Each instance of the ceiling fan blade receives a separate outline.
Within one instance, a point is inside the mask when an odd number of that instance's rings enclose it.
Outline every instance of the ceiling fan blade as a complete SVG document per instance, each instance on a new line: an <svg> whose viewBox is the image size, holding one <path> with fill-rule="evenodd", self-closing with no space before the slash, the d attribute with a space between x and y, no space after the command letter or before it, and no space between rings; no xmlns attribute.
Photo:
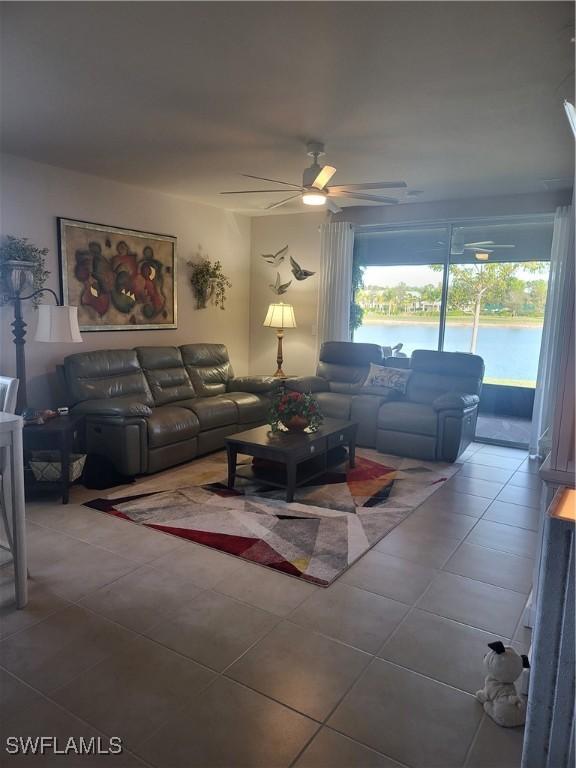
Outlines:
<svg viewBox="0 0 576 768"><path fill-rule="evenodd" d="M281 184L287 186L293 187L301 190L301 185L278 180L246 174L239 174L243 177L266 181Z"/></svg>
<svg viewBox="0 0 576 768"><path fill-rule="evenodd" d="M366 194L351 192L336 192L335 196L369 201L382 203L395 204L399 203L399 200L395 198L384 196ZM330 193L334 195L334 191L331 187Z"/></svg>
<svg viewBox="0 0 576 768"><path fill-rule="evenodd" d="M340 213L342 210L333 200L328 197L326 199L326 205L329 210L333 213Z"/></svg>
<svg viewBox="0 0 576 768"><path fill-rule="evenodd" d="M489 241L477 241L464 243L465 247L472 246L487 246L492 245L496 242L491 240Z"/></svg>
<svg viewBox="0 0 576 768"><path fill-rule="evenodd" d="M252 190L230 191L221 192L218 194L225 195L252 194L265 193L276 193L280 192L281 193L286 194L287 190L283 189L260 189L258 190Z"/></svg>
<svg viewBox="0 0 576 768"><path fill-rule="evenodd" d="M331 187L331 190L344 191L344 190L359 191L370 189L400 189L408 187L405 181L383 181L381 182L372 182L361 184L342 184Z"/></svg>
<svg viewBox="0 0 576 768"><path fill-rule="evenodd" d="M328 184L330 180L336 172L336 168L325 164L322 168L315 179L312 185L315 188L321 190Z"/></svg>
<svg viewBox="0 0 576 768"><path fill-rule="evenodd" d="M297 198L300 197L300 193L295 194L281 201L268 205L265 210L271 210L279 207L287 203L292 200Z"/></svg>
<svg viewBox="0 0 576 768"><path fill-rule="evenodd" d="M479 244L475 244L465 245L463 250L483 250L506 249L512 249L516 247L515 245L511 244L504 244L500 245L487 243L486 245Z"/></svg>

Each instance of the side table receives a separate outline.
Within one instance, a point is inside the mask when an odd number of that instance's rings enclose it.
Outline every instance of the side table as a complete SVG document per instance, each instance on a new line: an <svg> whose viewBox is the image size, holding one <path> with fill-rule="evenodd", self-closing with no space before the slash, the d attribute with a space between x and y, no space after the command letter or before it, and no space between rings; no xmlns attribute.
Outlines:
<svg viewBox="0 0 576 768"><path fill-rule="evenodd" d="M23 421L20 416L0 412L0 448L7 451L8 455L7 460L2 462L3 503L7 504L6 517L11 520L15 579L16 605L18 609L24 608L27 602L27 562L26 545L23 458L22 433Z"/></svg>
<svg viewBox="0 0 576 768"><path fill-rule="evenodd" d="M83 424L84 416L67 415L55 417L40 425L36 424L26 425L23 430L24 451L29 452L33 450L59 450L61 460L61 478L60 482L62 494L62 503L67 505L69 498L69 492L70 456L73 450L74 442Z"/></svg>

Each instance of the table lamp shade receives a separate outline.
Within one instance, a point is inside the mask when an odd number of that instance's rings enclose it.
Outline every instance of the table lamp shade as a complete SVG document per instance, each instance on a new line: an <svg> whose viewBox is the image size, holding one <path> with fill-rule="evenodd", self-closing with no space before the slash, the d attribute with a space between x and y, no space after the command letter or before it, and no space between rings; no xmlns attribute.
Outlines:
<svg viewBox="0 0 576 768"><path fill-rule="evenodd" d="M296 324L294 312L292 305L281 303L273 303L269 305L268 311L265 319L263 325L267 327L271 327L279 329L296 327Z"/></svg>
<svg viewBox="0 0 576 768"><path fill-rule="evenodd" d="M45 304L38 305L38 320L35 341L44 342L76 343L83 341L78 324L77 307L68 305L62 306L57 306Z"/></svg>

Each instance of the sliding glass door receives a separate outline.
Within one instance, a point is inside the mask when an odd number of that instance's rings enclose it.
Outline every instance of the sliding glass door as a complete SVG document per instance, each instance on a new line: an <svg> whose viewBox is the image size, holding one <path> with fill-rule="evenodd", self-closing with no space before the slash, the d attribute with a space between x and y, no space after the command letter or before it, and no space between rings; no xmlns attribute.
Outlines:
<svg viewBox="0 0 576 768"><path fill-rule="evenodd" d="M363 287L356 291L355 301L363 310L362 323L354 332L354 341L377 343L385 347L395 347L402 344L401 353L409 356L415 349L438 349L440 345L441 315L444 267L448 247L449 231L446 226L397 229L356 237L355 257L363 269Z"/></svg>
<svg viewBox="0 0 576 768"><path fill-rule="evenodd" d="M523 445L528 441L538 366L547 289L553 226L552 214L427 225L358 229L355 240L355 275L362 274L363 283L355 292L356 308L351 317L359 321L353 332L353 340L378 343L384 347L403 345L401 351L409 356L416 348L477 353L484 359L486 370L476 436L487 441Z"/></svg>
<svg viewBox="0 0 576 768"><path fill-rule="evenodd" d="M485 361L487 383L534 388L536 380L547 290L552 230L550 221L530 219L512 222L464 224L453 228L449 272L444 350L478 353Z"/></svg>

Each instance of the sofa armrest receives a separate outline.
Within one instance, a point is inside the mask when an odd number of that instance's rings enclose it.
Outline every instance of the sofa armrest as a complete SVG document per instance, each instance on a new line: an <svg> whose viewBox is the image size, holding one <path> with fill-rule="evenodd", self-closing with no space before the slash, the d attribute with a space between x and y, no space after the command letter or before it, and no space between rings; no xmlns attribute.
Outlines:
<svg viewBox="0 0 576 768"><path fill-rule="evenodd" d="M232 392L245 392L255 394L268 394L273 392L280 388L283 380L269 376L246 376L231 378L227 384L227 391Z"/></svg>
<svg viewBox="0 0 576 768"><path fill-rule="evenodd" d="M435 411L452 410L462 411L478 405L479 401L479 396L477 395L453 392L449 392L438 397L431 403Z"/></svg>
<svg viewBox="0 0 576 768"><path fill-rule="evenodd" d="M284 382L285 387L290 390L307 394L312 393L329 391L330 389L328 382L324 378L317 376L309 376L307 377L296 377L288 379Z"/></svg>
<svg viewBox="0 0 576 768"><path fill-rule="evenodd" d="M149 417L152 413L151 408L143 403L123 398L110 398L108 399L88 400L78 403L71 409L72 413L94 416L111 417Z"/></svg>

